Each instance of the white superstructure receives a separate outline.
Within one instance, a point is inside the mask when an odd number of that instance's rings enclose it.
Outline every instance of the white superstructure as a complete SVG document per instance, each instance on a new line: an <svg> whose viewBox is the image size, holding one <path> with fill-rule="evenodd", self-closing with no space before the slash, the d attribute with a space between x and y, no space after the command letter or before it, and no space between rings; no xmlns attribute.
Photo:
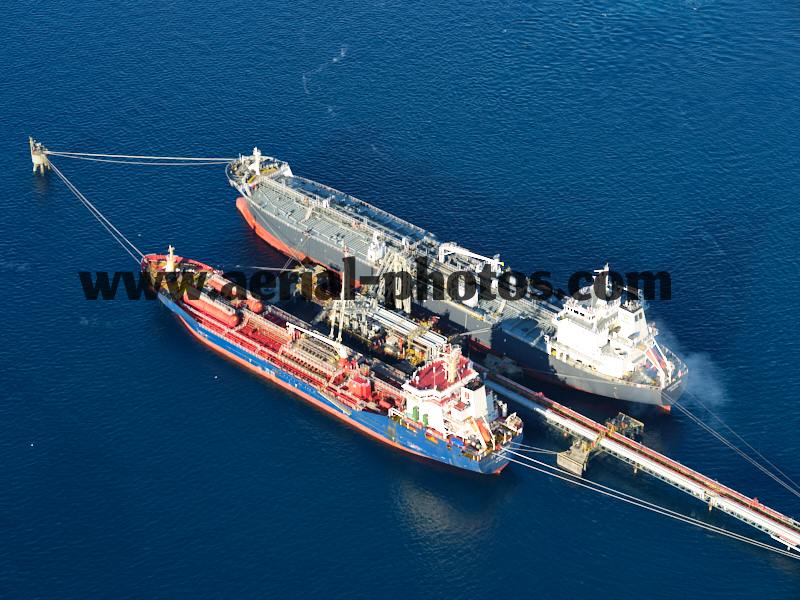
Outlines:
<svg viewBox="0 0 800 600"><path fill-rule="evenodd" d="M611 285L608 280L609 268L607 263L604 268L598 271L593 284L580 289L581 294L589 297L583 301L570 297L564 299L562 308L553 318L553 333L545 337L548 353L559 360L587 368L608 377L664 386L674 377L680 377L675 365L659 347L655 339L657 330L647 322L641 301L613 297ZM598 296L597 287L606 292L605 297Z"/></svg>
<svg viewBox="0 0 800 600"><path fill-rule="evenodd" d="M430 428L432 434L446 438L451 435L473 441L479 448L488 449L494 444L491 428L499 416L507 417L507 406L485 387L471 361L462 355L460 347L447 345L438 358L417 369L409 380L402 386L406 402L405 416ZM515 421L512 415L508 420Z"/></svg>

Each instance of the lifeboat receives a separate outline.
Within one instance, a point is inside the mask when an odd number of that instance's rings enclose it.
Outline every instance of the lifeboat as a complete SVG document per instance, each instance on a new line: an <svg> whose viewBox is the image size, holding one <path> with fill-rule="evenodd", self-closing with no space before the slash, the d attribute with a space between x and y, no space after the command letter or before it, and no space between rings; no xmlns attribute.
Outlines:
<svg viewBox="0 0 800 600"><path fill-rule="evenodd" d="M183 299L184 303L230 328L232 328L239 324L240 320L240 316L233 308L223 305L212 300L202 293L198 298L192 298L185 293Z"/></svg>
<svg viewBox="0 0 800 600"><path fill-rule="evenodd" d="M254 296L247 290L236 284L217 275L213 275L208 282L210 287L222 295L230 299L244 298L248 309L256 313L260 313L265 309L262 301Z"/></svg>

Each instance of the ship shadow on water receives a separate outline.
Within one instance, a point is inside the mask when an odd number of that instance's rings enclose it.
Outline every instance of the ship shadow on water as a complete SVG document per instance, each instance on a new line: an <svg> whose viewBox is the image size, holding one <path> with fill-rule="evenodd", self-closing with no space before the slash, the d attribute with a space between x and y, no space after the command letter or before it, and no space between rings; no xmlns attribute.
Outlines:
<svg viewBox="0 0 800 600"><path fill-rule="evenodd" d="M484 475L448 468L443 465L422 464L422 459L393 467L392 501L397 513L407 526L414 529L418 535L431 539L451 537L452 545L489 538L506 505L512 502L519 484L518 474L507 468L500 477Z"/></svg>

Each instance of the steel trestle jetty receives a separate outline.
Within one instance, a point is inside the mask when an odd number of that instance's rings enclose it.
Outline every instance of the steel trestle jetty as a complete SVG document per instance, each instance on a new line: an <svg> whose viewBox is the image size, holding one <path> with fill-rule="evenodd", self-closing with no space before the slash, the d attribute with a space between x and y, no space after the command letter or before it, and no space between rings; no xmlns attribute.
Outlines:
<svg viewBox="0 0 800 600"><path fill-rule="evenodd" d="M529 408L542 417L547 423L579 440L588 442L589 448L578 461L580 471L570 470L580 476L592 452L601 450L697 498L708 504L709 509L716 508L765 533L789 549L800 552L800 522L760 503L757 499L748 497L633 440L609 427L596 422L500 374L489 374L485 385L492 390Z"/></svg>

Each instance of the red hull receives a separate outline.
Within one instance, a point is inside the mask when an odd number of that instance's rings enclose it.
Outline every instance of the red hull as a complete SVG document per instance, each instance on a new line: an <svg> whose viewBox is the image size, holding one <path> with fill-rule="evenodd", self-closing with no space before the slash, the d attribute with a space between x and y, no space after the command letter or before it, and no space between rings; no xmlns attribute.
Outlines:
<svg viewBox="0 0 800 600"><path fill-rule="evenodd" d="M247 201L244 197L238 197L236 203L236 207L243 216L248 225L255 231L255 233L269 244L281 252L296 259L301 262L310 258L298 250L290 247L263 228L256 220L249 209Z"/></svg>

